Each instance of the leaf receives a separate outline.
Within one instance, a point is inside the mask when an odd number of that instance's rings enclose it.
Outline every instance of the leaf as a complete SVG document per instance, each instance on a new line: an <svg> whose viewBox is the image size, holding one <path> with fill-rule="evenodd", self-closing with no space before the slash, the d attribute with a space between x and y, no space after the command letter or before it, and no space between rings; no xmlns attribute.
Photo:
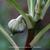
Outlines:
<svg viewBox="0 0 50 50"><path fill-rule="evenodd" d="M50 24L49 24L39 32L34 38L31 42L30 45L33 46L39 41L39 40L45 33L46 32L50 29Z"/></svg>
<svg viewBox="0 0 50 50"><path fill-rule="evenodd" d="M28 11L29 15L33 17L34 19L34 12L36 0L27 0L28 7Z"/></svg>
<svg viewBox="0 0 50 50"><path fill-rule="evenodd" d="M2 32L2 33L7 39L8 40L15 50L20 50L19 49L18 47L12 38L10 37L9 32L8 34L0 24L0 32ZM16 48L17 48L18 49L16 49Z"/></svg>
<svg viewBox="0 0 50 50"><path fill-rule="evenodd" d="M15 5L14 6L19 13L24 16L26 16L25 12L24 12L19 4L14 0L8 0L9 4Z"/></svg>
<svg viewBox="0 0 50 50"><path fill-rule="evenodd" d="M50 5L50 0L47 0L47 1L43 9L42 8L42 12L40 18L43 19L46 12Z"/></svg>
<svg viewBox="0 0 50 50"><path fill-rule="evenodd" d="M14 0L10 0L12 1L8 0L9 2L9 3L13 4L17 11L22 15L25 20L29 19L31 23L33 26L34 28L34 23L33 18L28 14L27 16L26 14L22 9L20 5ZM29 21L28 20L28 22L29 22Z"/></svg>

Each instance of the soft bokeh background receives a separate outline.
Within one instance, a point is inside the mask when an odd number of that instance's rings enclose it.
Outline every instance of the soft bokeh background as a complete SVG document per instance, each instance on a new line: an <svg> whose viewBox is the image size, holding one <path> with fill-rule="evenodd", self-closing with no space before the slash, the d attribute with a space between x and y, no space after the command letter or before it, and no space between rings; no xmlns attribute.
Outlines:
<svg viewBox="0 0 50 50"><path fill-rule="evenodd" d="M15 8L11 6L9 8L7 1L8 0L0 0L0 23L4 28L6 31L8 30L8 25L7 25L10 20L16 18L19 14L15 9ZM28 33L28 32L29 31L25 30L26 31L20 34L17 34L12 37L18 46L20 47L24 47L27 39ZM49 45L50 48L50 30L47 32L46 33L44 36L36 45L36 46L40 47L38 46L42 47L48 47ZM0 31L0 50L9 50L9 46L11 46L11 45L8 41L4 36L2 33L4 32ZM45 15L43 20L39 22L43 25L39 27L41 27L47 25L49 22L50 24L50 7L49 7ZM27 8L27 4L26 0L16 0L18 3L19 1L19 3L25 12L29 12L26 10L28 10ZM47 44L48 40L49 38L49 44ZM19 49L23 50L21 48ZM5 29L5 28L6 28L7 29ZM37 29L38 29L38 28L37 27ZM9 29L9 31L10 31L10 30ZM32 37L32 34L31 35ZM2 49L2 47L3 47L3 48ZM33 50L33 49L32 48L32 50ZM47 46L47 45L48 45L48 46Z"/></svg>

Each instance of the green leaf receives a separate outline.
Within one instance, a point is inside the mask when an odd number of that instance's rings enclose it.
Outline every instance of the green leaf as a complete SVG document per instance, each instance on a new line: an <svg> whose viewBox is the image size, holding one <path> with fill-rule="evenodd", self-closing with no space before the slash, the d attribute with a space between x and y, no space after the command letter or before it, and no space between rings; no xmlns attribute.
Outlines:
<svg viewBox="0 0 50 50"><path fill-rule="evenodd" d="M18 4L16 0L8 0L8 3L14 5L14 6L19 13L23 16L26 16L26 14L22 9L20 5Z"/></svg>
<svg viewBox="0 0 50 50"><path fill-rule="evenodd" d="M49 24L39 32L34 38L31 42L30 45L33 46L36 44L45 33L46 32L50 29L50 24Z"/></svg>
<svg viewBox="0 0 50 50"><path fill-rule="evenodd" d="M42 8L42 12L40 18L43 19L46 12L50 5L50 0L47 0L47 1L43 9Z"/></svg>
<svg viewBox="0 0 50 50"><path fill-rule="evenodd" d="M0 32L2 32L2 33L10 43L13 47L15 50L20 50L19 49L17 44L16 46L16 44L7 31L5 31L5 30L0 24ZM18 49L16 49L16 48L17 48Z"/></svg>
<svg viewBox="0 0 50 50"><path fill-rule="evenodd" d="M22 9L20 5L14 0L8 0L10 4L11 2L12 6L13 4L14 6L18 12L22 15L25 20L29 19L34 28L34 23L33 18L28 14L27 16L26 14ZM32 20L30 20L30 19L31 19ZM29 22L29 21L28 20L28 22Z"/></svg>
<svg viewBox="0 0 50 50"><path fill-rule="evenodd" d="M36 0L27 0L28 8L29 15L33 17L34 19L34 12Z"/></svg>

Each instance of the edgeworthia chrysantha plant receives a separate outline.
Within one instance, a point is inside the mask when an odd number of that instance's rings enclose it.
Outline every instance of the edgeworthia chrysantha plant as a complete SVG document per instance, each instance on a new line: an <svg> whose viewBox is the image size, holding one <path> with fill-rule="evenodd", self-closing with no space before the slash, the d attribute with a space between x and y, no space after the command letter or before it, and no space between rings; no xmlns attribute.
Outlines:
<svg viewBox="0 0 50 50"><path fill-rule="evenodd" d="M28 3L28 13L26 13L22 10L21 6L16 2L16 0L8 0L9 3L10 3L10 5L12 4L16 9L21 14L15 19L10 20L10 22L8 23L8 27L13 30L16 30L17 31L17 30L20 30L20 31L23 30L25 26L25 23L24 24L20 25L20 22L19 21L23 20L21 18L23 18L26 21L27 27L29 30L30 28L34 28L34 26L38 20L42 20L44 18L44 16L49 6L50 6L50 0L27 0L27 3ZM35 36L35 39L32 40L32 42L30 43L31 46L33 46L35 42L36 43L36 41L38 41L38 39L44 34L44 31L46 31L49 29L48 27L50 27L50 24L41 31L39 32L37 36ZM38 38L38 36L40 37ZM21 27L21 26L23 26ZM20 28L18 29L18 28ZM43 30L45 30L43 31ZM40 35L40 36L39 36Z"/></svg>
<svg viewBox="0 0 50 50"><path fill-rule="evenodd" d="M39 19L42 19L42 17L43 17L49 6L49 2L50 2L50 0L47 1L47 3L45 4L45 1L42 0L27 0L27 3L28 3L28 14L23 11L20 5L18 5L18 3L15 0L11 0L12 1L8 0L9 2L12 3L12 5L14 5L16 9L21 15L18 16L20 20L20 18L24 18L27 24L27 26L29 30L30 28L34 27L35 22L37 22ZM43 9L41 8L42 7L41 1L42 3L44 2L44 4L43 5L45 5ZM10 27L11 25L9 26L9 23L8 26ZM16 26L17 28L18 26ZM43 13L43 12L45 12ZM17 24L17 25L19 25ZM43 1L43 2L42 1ZM35 3L36 3L36 4ZM27 14L27 15L26 14ZM21 17L20 17L21 16ZM16 22L17 23L17 22Z"/></svg>
<svg viewBox="0 0 50 50"><path fill-rule="evenodd" d="M25 19L26 23L27 23L27 26L29 30L29 28L32 28L33 26L32 26L33 20L32 17L29 14L27 14L20 7L22 6L20 6L16 2L15 0L13 0L11 2L14 5L16 9L21 15L18 16L16 19L17 21L16 23L18 22L19 19L23 18L23 19ZM10 27L9 23L11 23L11 21L9 22L8 25ZM17 27L19 26L17 26L18 24L16 25ZM30 20L32 20L30 21ZM18 20L17 19L18 19ZM14 21L14 20L13 20ZM32 21L32 22L31 22ZM21 29L22 29L22 28Z"/></svg>

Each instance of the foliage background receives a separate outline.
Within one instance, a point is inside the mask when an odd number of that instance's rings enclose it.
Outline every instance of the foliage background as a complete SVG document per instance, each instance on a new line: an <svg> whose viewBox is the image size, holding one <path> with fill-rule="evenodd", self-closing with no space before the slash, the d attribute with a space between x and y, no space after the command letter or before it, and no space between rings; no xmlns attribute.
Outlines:
<svg viewBox="0 0 50 50"><path fill-rule="evenodd" d="M18 12L17 13L14 7L9 7L8 4L6 0L0 0L0 23L4 28L7 31L8 30L8 26L7 25L8 24L9 20L13 19L13 18L16 18L20 14ZM25 32L22 33L22 34L17 34L15 36L12 37L16 43L19 45L19 47L24 47L25 46L25 43L28 35L28 33L26 29ZM38 47L41 46L41 47L48 47L49 46L50 47L50 45L47 44L48 38L50 40L50 30L48 32L46 32L45 36L35 45L38 46ZM2 45L2 47L0 47L0 50L4 50L5 49L5 50L9 50L7 49L9 45L10 46L10 43L7 40L5 40L6 38L2 35L2 32L0 31L0 46ZM48 9L43 20L40 22L42 24L42 26L44 26L47 25L48 23L50 23L50 7ZM26 3L26 0L17 0L20 4L25 12L27 12L27 3ZM4 48L4 45L6 45L6 47ZM50 41L48 42L50 44ZM5 43L7 43L5 44ZM24 38L23 37L24 37ZM3 45L2 44L3 44ZM3 48L2 48L3 47ZM4 49L3 49L4 48ZM6 49L5 48L6 48Z"/></svg>

